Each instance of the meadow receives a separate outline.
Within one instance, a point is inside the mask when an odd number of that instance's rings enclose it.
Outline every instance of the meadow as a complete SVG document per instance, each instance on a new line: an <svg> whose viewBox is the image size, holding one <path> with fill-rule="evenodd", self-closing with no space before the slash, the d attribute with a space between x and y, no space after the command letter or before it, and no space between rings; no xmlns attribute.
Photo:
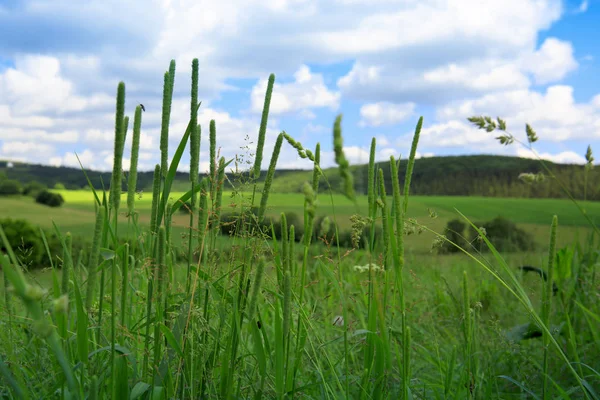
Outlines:
<svg viewBox="0 0 600 400"><path fill-rule="evenodd" d="M386 193L383 171L375 169L376 140L372 140L367 196L357 196L343 150L342 117L335 118L332 137L343 188L319 193L324 183L319 163L321 146L309 151L285 132L279 134L264 183L255 182L263 164L263 147L274 76L269 79L254 163L249 179L233 192L223 191L223 176L229 160L216 158L218 121L210 121L210 176L199 181L198 62L193 60L189 125L185 132L170 133L183 137L172 159L168 159L169 114L176 63L165 73L161 157L154 173L153 194L136 192L136 165L143 111L137 106L130 135L125 110L125 83L118 84L116 105L114 170L109 191L60 191L66 204L53 210L25 197L0 198L0 217L22 218L60 235L63 252L49 255L48 269L25 271L19 249L9 246L3 228L0 232L6 255L0 255L3 274L0 343L0 397L11 399L47 398L199 399L209 398L446 399L599 398L600 304L598 281L600 203L552 199L410 196L410 184L423 118L418 120L402 189L396 159L390 158L391 193ZM315 166L302 194L269 193L282 145L291 145ZM478 223L503 215L534 236L536 251L500 252ZM443 232L447 222L457 218L474 227L478 238L451 255L436 251L443 242L455 246ZM184 151L191 152L189 191L171 192L173 177ZM125 138L132 140L131 171L123 175L122 159ZM70 250L75 236L90 239L85 258ZM510 138L503 120L473 119L482 129L492 125ZM235 214L236 235L224 235L219 228L229 214ZM358 245L340 247L341 230L348 230ZM286 213L298 214L298 226L288 224ZM536 141L535 132L527 127L528 146ZM533 266L533 273L522 274L518 266ZM179 212L183 203L189 203L190 213ZM294 241L296 228L304 233Z"/></svg>

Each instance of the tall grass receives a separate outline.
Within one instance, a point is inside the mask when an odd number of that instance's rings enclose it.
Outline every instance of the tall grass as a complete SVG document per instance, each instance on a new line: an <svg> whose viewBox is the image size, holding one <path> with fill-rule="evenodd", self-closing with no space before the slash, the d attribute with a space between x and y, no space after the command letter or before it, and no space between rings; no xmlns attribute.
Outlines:
<svg viewBox="0 0 600 400"><path fill-rule="evenodd" d="M230 200L222 198L229 160L218 156L216 121L209 121L209 176L199 181L200 127L198 122L198 60L192 62L190 120L170 161L167 156L175 71L174 60L164 75L160 157L154 171L152 206L148 216L135 209L136 177L142 117L140 106L135 107L126 212L120 212L122 161L127 125L124 82L118 84L115 117L114 167L109 192L94 188L96 222L84 271L74 267L70 235L56 228L62 244L62 283L53 264L54 286L46 291L32 283L0 226L0 238L6 251L0 257L6 287L0 334L0 398L128 398L132 399L275 398L447 399L454 398L598 398L600 343L600 299L593 295L597 285L596 270L600 258L593 235L587 247L556 249L557 219L551 221L546 281L541 296L531 290L484 233L461 213L491 251L491 257L463 248L458 267L464 274L445 270L427 284L431 294L420 288L413 255L406 253L405 237L417 227L444 241L449 239L408 217L411 182L423 119L417 120L402 189L398 160L390 156L391 194L386 193L384 170L376 167L376 140L371 142L366 216L358 208L354 217L356 242L367 241L365 249L342 250L332 193L339 190L355 202L354 179L344 152L341 114L334 119L332 133L335 160L342 178L342 187L333 189L321 171L321 144L312 152L283 131L277 138L264 182L260 180L268 117L275 76L269 75L254 162ZM284 138L313 169L312 181L304 183L303 217L294 220L283 212L279 221L270 218L269 196ZM481 314L482 276L491 277L499 294L492 300L512 308L501 321ZM190 146L190 190L174 199L170 189L186 147ZM172 237L174 213L188 203L190 215L183 247L177 247ZM317 212L327 201L322 192L328 190L332 209L333 238L317 224ZM527 321L523 330L511 331L514 314ZM220 232L226 223L236 228L230 237ZM236 218L233 222L222 217L229 206ZM117 229L120 218L127 218L128 230ZM530 145L537 137L529 126L527 133ZM440 290L442 280L455 282ZM296 244L296 232L304 233ZM541 300L541 314L535 305Z"/></svg>

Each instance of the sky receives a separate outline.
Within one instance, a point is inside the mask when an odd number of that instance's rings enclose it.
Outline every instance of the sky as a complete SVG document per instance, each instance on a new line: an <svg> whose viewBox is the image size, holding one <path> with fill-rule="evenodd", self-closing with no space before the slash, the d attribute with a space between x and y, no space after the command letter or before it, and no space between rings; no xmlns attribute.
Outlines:
<svg viewBox="0 0 600 400"><path fill-rule="evenodd" d="M234 0L150 0L122 2L118 0L0 0L0 159L50 165L79 166L76 154L86 169L110 170L112 166L116 90L120 80L126 84L126 114L133 118L135 107L142 102L147 110L143 115L139 170L151 170L160 162L159 143L163 76L173 58L177 65L171 119L169 152L172 156L189 120L192 59L198 58L200 67L199 118L202 127L201 170L208 169L208 121L215 119L220 156L250 160L255 149L268 75L274 73L276 77L270 111L263 168L267 168L276 136L283 130L311 150L320 142L323 166L333 166L332 130L335 117L341 114L345 153L351 164L367 163L371 138L377 138L377 161L408 156L415 127L420 116L424 118L417 157L495 153L533 158L533 153L519 145L501 146L495 138L497 134L475 129L466 119L474 114L505 118L510 132L524 141L526 122L532 126L540 138L534 147L542 157L556 162L584 164L587 145L600 151L600 46L597 27L600 20L600 0ZM285 144L278 162L278 168L312 168L311 162L299 158L290 146ZM131 122L125 152L124 169L129 169ZM187 150L180 169L189 170Z"/></svg>

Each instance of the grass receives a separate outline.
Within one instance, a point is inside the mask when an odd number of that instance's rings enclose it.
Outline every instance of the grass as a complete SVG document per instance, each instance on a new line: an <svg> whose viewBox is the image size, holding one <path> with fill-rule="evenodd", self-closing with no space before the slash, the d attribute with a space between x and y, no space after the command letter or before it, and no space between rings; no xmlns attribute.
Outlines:
<svg viewBox="0 0 600 400"><path fill-rule="evenodd" d="M127 199L114 184L111 192L63 192L67 204L51 210L20 198L0 199L1 209L56 231L63 237L62 262L32 274L23 270L18 249L9 247L2 228L0 234L7 255L0 255L3 274L3 301L0 311L0 398L129 398L133 399L274 398L443 399L598 398L600 345L597 265L600 261L597 232L598 204L550 200L421 197L409 195L412 170L423 118L417 123L403 189L399 187L394 159L389 160L394 189L386 194L382 170L376 170L372 157L369 167L368 196L356 196L344 151L341 115L333 123L334 147L344 194L319 193L317 188L329 185L319 171L320 147L311 152L282 131L277 144L290 145L314 163L313 176L301 195L271 193L256 181L262 163L264 140L274 76L269 77L252 174L237 182L235 193L223 193L223 171L229 160L217 160L218 121L210 121L210 175L200 182L193 173L187 193L170 192L184 150L192 151L190 171L198 171L197 78L198 62L193 60L190 121L171 160L166 159L175 67L172 61L164 78L160 161L155 170L154 196L136 196L135 177L128 177ZM541 248L537 252L500 254L481 230L479 244L492 250L482 254L471 246L452 256L431 253L432 242L446 239L440 233L448 220L458 217L469 223L504 215L534 233ZM218 226L231 203L244 210L261 205L271 217L290 211L300 214L305 233L313 232L317 215L327 215L358 235L364 226L383 225L381 233L372 228L365 250L341 248L335 242L315 243L309 233L298 242L292 241L296 227L281 219L282 237L273 241L268 235L276 227L257 224L252 214L244 213L236 222L240 236L223 237ZM115 116L115 158L112 182L122 182L121 162L128 119L124 114L125 84L119 83ZM90 256L79 265L73 262L68 232L90 238ZM542 266L552 280L518 273L517 265ZM181 197L191 200L192 216L179 213L173 203ZM133 125L136 133L143 124L138 106ZM271 158L270 175L276 170L277 150ZM412 227L423 230L423 234L409 234ZM429 217L433 208L438 218Z"/></svg>

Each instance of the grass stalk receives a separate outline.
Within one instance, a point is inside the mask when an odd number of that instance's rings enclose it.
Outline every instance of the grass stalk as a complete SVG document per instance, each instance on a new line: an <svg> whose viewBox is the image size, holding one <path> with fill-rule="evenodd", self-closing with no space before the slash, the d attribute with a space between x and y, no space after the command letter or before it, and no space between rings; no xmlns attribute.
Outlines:
<svg viewBox="0 0 600 400"><path fill-rule="evenodd" d="M141 107L139 104L135 110L132 142L130 164L128 180L128 188L127 199L128 211L131 216L135 213L135 199L137 188L137 171L139 156L139 151L141 130L142 112Z"/></svg>
<svg viewBox="0 0 600 400"><path fill-rule="evenodd" d="M552 302L554 278L554 265L556 246L556 239L558 220L557 216L555 215L552 220L549 244L548 256L547 277L545 284L545 289L543 292L542 321L545 326L550 327L550 319L552 307ZM545 400L551 398L549 376L549 369L550 331L543 333L543 344L544 348L543 361L543 387L542 398Z"/></svg>
<svg viewBox="0 0 600 400"><path fill-rule="evenodd" d="M253 169L254 178L256 179L260 176L266 132L271 99L275 78L275 74L270 74L268 81L265 96L258 137L257 147L255 155L255 161Z"/></svg>

